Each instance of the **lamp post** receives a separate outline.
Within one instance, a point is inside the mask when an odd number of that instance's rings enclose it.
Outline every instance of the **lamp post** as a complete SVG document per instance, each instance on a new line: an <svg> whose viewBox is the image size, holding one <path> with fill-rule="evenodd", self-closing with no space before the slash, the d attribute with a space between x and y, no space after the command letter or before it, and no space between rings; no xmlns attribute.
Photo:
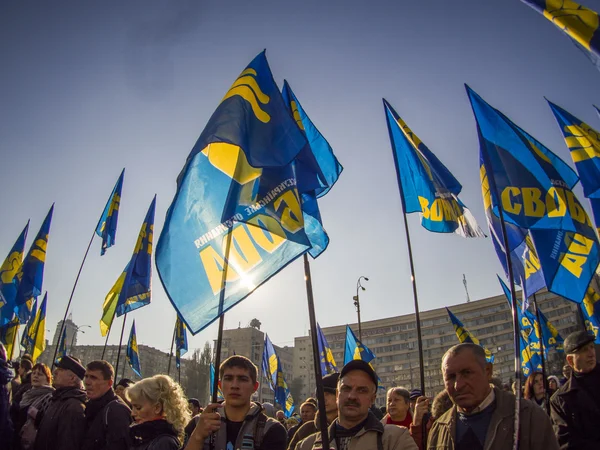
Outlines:
<svg viewBox="0 0 600 450"><path fill-rule="evenodd" d="M74 340L77 333L78 332L81 330L82 333L86 333L80 329L86 327L91 328L91 326L87 325L83 325L79 326L75 325L74 324L75 330L73 333L70 346L71 351L72 353L72 348L74 344Z"/></svg>
<svg viewBox="0 0 600 450"><path fill-rule="evenodd" d="M359 290L362 289L363 291L367 289L366 288L362 286L361 281L363 278L366 282L370 279L364 276L360 276L357 281L356 296L353 297L354 303L354 307L355 305L358 317L359 337L359 339L362 343L362 331L361 326L360 309L359 294Z"/></svg>

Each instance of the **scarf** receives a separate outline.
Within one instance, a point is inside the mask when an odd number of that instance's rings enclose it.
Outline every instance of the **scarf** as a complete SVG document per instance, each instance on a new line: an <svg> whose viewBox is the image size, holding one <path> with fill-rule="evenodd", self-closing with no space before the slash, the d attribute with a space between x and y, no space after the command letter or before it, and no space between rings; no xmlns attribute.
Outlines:
<svg viewBox="0 0 600 450"><path fill-rule="evenodd" d="M20 408L25 408L31 406L33 406L39 409L37 405L41 404L44 396L50 396L54 392L54 388L52 386L44 385L43 386L35 387L27 391L23 396L20 403Z"/></svg>

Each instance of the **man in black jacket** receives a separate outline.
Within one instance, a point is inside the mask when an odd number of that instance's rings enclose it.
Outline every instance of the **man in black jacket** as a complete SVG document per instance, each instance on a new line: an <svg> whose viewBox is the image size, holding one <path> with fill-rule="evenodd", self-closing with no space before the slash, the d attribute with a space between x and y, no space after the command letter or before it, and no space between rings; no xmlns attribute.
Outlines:
<svg viewBox="0 0 600 450"><path fill-rule="evenodd" d="M131 410L115 392L112 387L114 382L114 370L111 364L106 361L100 360L90 362L87 366L84 380L88 401L85 414L87 424L87 428L82 449L89 450L127 450L129 446L129 428L131 421Z"/></svg>
<svg viewBox="0 0 600 450"><path fill-rule="evenodd" d="M85 369L76 358L64 355L53 372L53 385L56 389L39 425L34 448L38 450L71 450L80 448L85 431L85 405L86 397L82 381L85 374Z"/></svg>
<svg viewBox="0 0 600 450"><path fill-rule="evenodd" d="M600 367L597 363L594 343L595 337L585 331L578 331L569 335L564 342L564 346L567 362L572 369L572 373L569 379L551 398L551 417L558 442L562 449L595 449L600 447Z"/></svg>

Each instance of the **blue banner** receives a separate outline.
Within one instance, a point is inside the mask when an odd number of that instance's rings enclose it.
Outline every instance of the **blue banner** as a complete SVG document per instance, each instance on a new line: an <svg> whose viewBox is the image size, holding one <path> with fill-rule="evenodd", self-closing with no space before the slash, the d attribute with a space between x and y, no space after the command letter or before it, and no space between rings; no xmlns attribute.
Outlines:
<svg viewBox="0 0 600 450"><path fill-rule="evenodd" d="M317 334L319 357L320 357L321 371L323 375L339 372L330 347L323 333L321 328L317 322Z"/></svg>
<svg viewBox="0 0 600 450"><path fill-rule="evenodd" d="M446 307L446 309L458 339L460 343L472 343L477 345L483 348L485 352L486 356L486 361L489 363L494 363L495 357L486 347L481 344L478 338L471 334L468 330L456 316Z"/></svg>
<svg viewBox="0 0 600 450"><path fill-rule="evenodd" d="M131 329L127 347L126 352L127 361L132 369L138 376L138 377L142 378L138 348L135 326L135 321L134 319Z"/></svg>
<svg viewBox="0 0 600 450"><path fill-rule="evenodd" d="M104 255L108 248L115 244L116 240L116 234L121 195L125 168L123 169L111 194L100 218L96 228L96 234L102 238L101 255Z"/></svg>
<svg viewBox="0 0 600 450"><path fill-rule="evenodd" d="M307 144L306 138L286 108L282 96L273 80L265 55L261 52L240 75L213 115L192 151L178 180L177 192L168 212L157 246L156 263L160 278L171 301L192 334L197 333L239 302L292 261L310 249L311 245L305 233L303 215L293 160Z"/></svg>
<svg viewBox="0 0 600 450"><path fill-rule="evenodd" d="M16 306L15 302L17 287L12 281L15 276L22 263L23 259L26 238L29 225L29 220L25 227L14 244L9 253L0 267L0 326L7 324L12 320L13 315L16 311Z"/></svg>
<svg viewBox="0 0 600 450"><path fill-rule="evenodd" d="M455 233L464 237L481 237L485 236L471 213L458 197L462 189L461 185L446 167L440 161L410 129L386 100L383 100L398 179L404 198L405 213L419 212L421 216L421 225L429 231L444 233Z"/></svg>

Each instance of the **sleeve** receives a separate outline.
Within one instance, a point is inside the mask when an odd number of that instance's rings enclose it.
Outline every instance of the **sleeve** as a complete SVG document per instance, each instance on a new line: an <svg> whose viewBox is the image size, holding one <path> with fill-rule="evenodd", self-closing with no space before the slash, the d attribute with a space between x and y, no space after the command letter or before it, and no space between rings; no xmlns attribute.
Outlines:
<svg viewBox="0 0 600 450"><path fill-rule="evenodd" d="M274 424L266 431L261 445L260 450L286 450L287 438L287 434L285 428L278 422Z"/></svg>
<svg viewBox="0 0 600 450"><path fill-rule="evenodd" d="M152 441L147 450L179 450L180 446L178 440L172 436L160 436Z"/></svg>
<svg viewBox="0 0 600 450"><path fill-rule="evenodd" d="M54 450L69 450L81 448L84 438L86 430L86 422L83 404L79 400L75 400L64 409L64 414L60 415L57 425L57 441Z"/></svg>
<svg viewBox="0 0 600 450"><path fill-rule="evenodd" d="M312 433L308 433L307 429L309 429L306 427L310 427L310 423L308 422L303 424L302 425L294 435L289 443L287 447L287 450L294 450L298 442L299 442L305 438ZM286 434L286 440L287 438L287 432Z"/></svg>
<svg viewBox="0 0 600 450"><path fill-rule="evenodd" d="M550 448L559 448L565 450L582 450L595 448L598 443L587 439L576 428L572 422L568 418L569 414L565 410L565 404L560 398L555 395L551 398L550 403L552 426L557 443L556 447L548 447ZM540 449L545 447L539 446Z"/></svg>
<svg viewBox="0 0 600 450"><path fill-rule="evenodd" d="M106 407L109 409L105 412L107 418L106 429L106 449L115 450L128 450L130 445L129 431L131 420L131 414L129 409L123 405L119 404L113 405L110 404Z"/></svg>

